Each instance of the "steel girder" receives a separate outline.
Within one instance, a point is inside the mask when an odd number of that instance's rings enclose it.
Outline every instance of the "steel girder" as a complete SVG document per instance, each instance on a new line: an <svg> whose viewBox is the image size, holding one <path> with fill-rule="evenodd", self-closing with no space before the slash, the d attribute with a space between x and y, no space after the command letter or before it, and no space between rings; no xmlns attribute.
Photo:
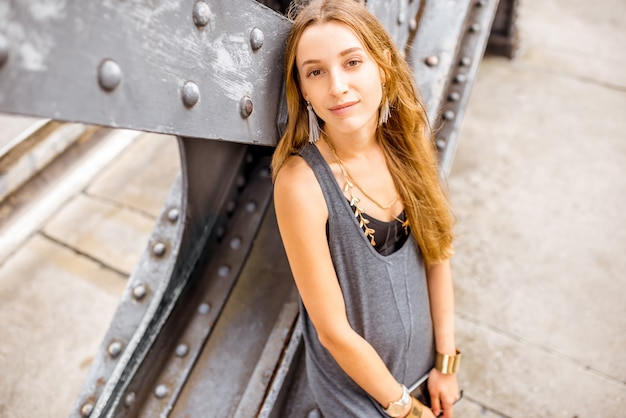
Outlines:
<svg viewBox="0 0 626 418"><path fill-rule="evenodd" d="M142 257L130 280L74 409L73 416L235 416L240 417L319 416L309 397L300 361L302 347L297 318L297 298L271 209L271 184L267 162L286 118L282 96L282 50L290 22L272 9L251 0L207 0L187 1L153 0L82 2L75 0L30 0L0 3L0 111L178 135L182 174L172 189ZM498 0L368 0L367 5L386 26L412 66L437 137L443 175L448 172L456 146L459 125L498 5ZM267 4L282 9L287 2L267 0Z"/></svg>

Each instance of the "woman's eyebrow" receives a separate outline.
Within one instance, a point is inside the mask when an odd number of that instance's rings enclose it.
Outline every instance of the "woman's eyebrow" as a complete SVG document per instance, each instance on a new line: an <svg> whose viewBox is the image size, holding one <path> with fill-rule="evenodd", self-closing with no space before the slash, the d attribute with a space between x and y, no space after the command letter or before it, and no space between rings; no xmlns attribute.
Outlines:
<svg viewBox="0 0 626 418"><path fill-rule="evenodd" d="M362 51L364 50L360 47L352 47L338 53L340 54L338 55L342 57L346 55L347 55L356 51ZM309 64L317 64L321 62L321 60L319 59L309 59L299 64L303 67Z"/></svg>

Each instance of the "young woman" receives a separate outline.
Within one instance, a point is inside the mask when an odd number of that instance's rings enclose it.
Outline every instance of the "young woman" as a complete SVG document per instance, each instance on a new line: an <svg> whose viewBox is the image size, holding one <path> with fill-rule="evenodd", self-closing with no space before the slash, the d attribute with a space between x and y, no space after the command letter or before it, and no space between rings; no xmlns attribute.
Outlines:
<svg viewBox="0 0 626 418"><path fill-rule="evenodd" d="M424 110L416 96L413 75L380 22L356 0L313 0L298 11L286 46L285 75L289 119L285 133L274 154L275 206L280 232L300 296L309 386L324 417L437 416L452 417L452 405L459 395L454 365L458 357L454 337L453 289L448 259L452 253L452 217L438 178L437 163ZM432 411L410 396L406 388L428 372Z"/></svg>

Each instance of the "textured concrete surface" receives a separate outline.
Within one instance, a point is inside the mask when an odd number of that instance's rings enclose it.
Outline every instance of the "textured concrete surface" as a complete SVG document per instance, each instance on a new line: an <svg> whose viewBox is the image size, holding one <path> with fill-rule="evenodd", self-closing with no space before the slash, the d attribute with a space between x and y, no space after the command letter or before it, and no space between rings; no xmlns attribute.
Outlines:
<svg viewBox="0 0 626 418"><path fill-rule="evenodd" d="M0 395L0 418L61 417L66 416L80 389L94 354L98 348L105 324L112 315L125 283L125 278L101 265L38 235L33 238L13 257L0 268Z"/></svg>
<svg viewBox="0 0 626 418"><path fill-rule="evenodd" d="M626 99L626 54L621 46L626 39L626 3L619 1L593 2L523 1L520 16L522 47L514 62L492 57L484 60L470 102L449 183L458 219L457 255L454 260L457 297L459 345L467 352L461 377L468 398L504 416L578 417L623 416L626 405L626 335L624 306L626 258L626 175L626 143L624 139Z"/></svg>

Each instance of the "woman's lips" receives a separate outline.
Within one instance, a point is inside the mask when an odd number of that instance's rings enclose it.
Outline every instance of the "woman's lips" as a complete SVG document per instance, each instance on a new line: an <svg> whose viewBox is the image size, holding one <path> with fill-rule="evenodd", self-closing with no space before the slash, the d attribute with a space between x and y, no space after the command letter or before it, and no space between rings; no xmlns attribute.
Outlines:
<svg viewBox="0 0 626 418"><path fill-rule="evenodd" d="M354 106L357 102L355 101L353 102L349 102L343 103L339 105L333 106L330 110L333 114L337 116L341 116L349 112Z"/></svg>

